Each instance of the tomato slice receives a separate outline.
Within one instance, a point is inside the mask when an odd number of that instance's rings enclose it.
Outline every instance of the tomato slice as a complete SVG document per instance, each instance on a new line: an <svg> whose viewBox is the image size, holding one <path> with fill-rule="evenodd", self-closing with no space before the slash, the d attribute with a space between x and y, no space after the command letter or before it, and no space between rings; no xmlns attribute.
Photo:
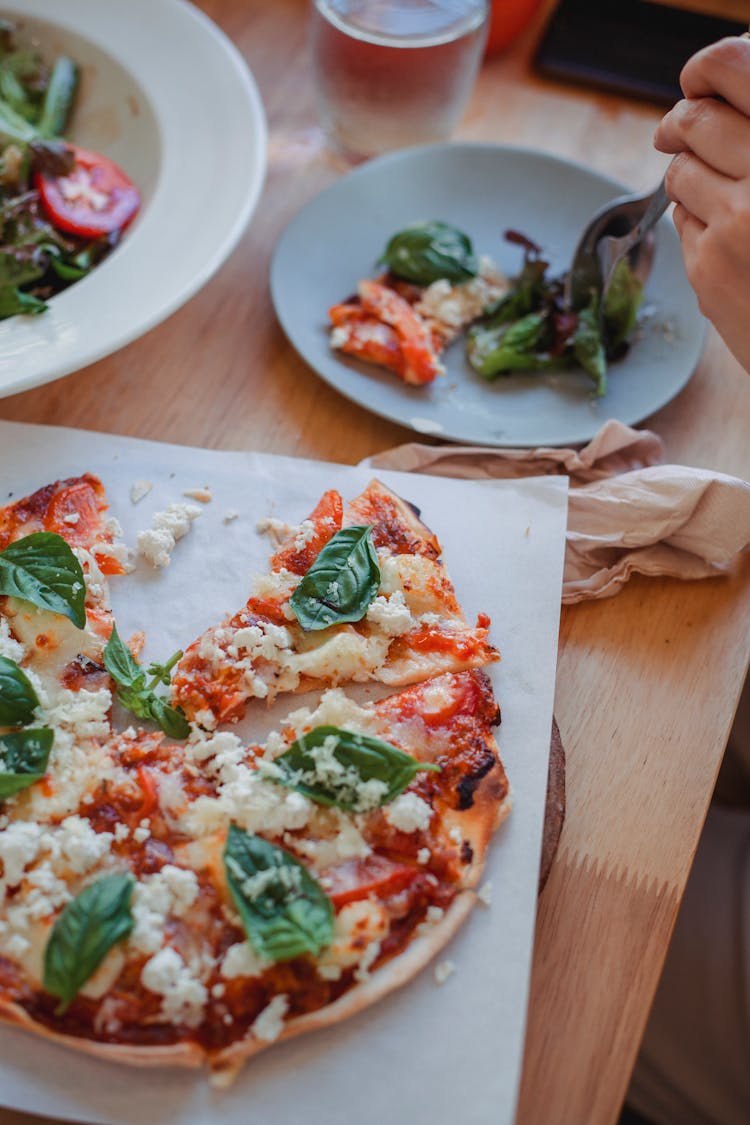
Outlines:
<svg viewBox="0 0 750 1125"><path fill-rule="evenodd" d="M405 889L420 874L416 868L391 861L384 857L374 855L365 860L350 860L334 868L328 868L325 872L328 881L327 894L337 909L351 902L366 898L373 894L381 898Z"/></svg>
<svg viewBox="0 0 750 1125"><path fill-rule="evenodd" d="M94 238L124 229L136 214L141 203L139 191L123 170L108 157L71 145L75 163L71 172L63 176L36 174L35 183L45 212L51 223L62 231L85 238Z"/></svg>

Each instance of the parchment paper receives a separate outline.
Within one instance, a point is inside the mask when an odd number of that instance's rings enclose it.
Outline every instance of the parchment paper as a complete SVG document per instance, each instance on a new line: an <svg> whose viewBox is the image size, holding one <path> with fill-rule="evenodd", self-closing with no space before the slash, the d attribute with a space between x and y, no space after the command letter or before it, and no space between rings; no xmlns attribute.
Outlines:
<svg viewBox="0 0 750 1125"><path fill-rule="evenodd" d="M272 1125L403 1125L424 1120L433 1125L509 1125L514 1116L523 1045L553 697L566 514L567 479L561 477L475 483L381 471L379 477L420 508L426 523L438 533L456 590L470 618L482 609L492 616L492 637L501 649L503 661L490 670L504 717L497 736L514 794L514 809L491 846L486 873L494 888L491 907L478 906L441 958L451 958L457 971L438 987L431 967L399 991L347 1022L276 1046L251 1061L230 1091L211 1090L206 1074L180 1070L137 1070L89 1059L11 1028L0 1028L0 1104L57 1118L120 1125L192 1125L261 1123ZM133 575L110 580L120 633L146 628L148 657L163 659L245 601L250 572L265 569L270 545L255 529L256 520L271 514L293 523L304 519L325 488L336 487L348 499L368 483L373 470L262 455L208 451L75 431L0 422L0 503L19 497L54 479L92 470L103 479L128 544L168 502L183 500L182 490L209 485L214 497L176 548L169 568L156 572L142 559ZM254 721L266 724L300 704L298 697L278 701L270 713L259 703ZM145 477L154 488L137 506L130 501L130 485ZM232 508L241 514L229 524L222 522Z"/></svg>

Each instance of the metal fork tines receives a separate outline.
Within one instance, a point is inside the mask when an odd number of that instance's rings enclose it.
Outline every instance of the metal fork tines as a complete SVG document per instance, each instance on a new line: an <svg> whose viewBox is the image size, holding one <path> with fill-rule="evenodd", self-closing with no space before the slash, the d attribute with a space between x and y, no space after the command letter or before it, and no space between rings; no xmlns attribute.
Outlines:
<svg viewBox="0 0 750 1125"><path fill-rule="evenodd" d="M647 236L669 205L663 178L657 189L646 195L631 195L619 197L607 203L594 214L579 240L565 283L565 301L571 307L579 310L591 302L592 292L596 294L600 302L606 295L617 263L628 254L632 270L643 282L649 274L653 257L653 239Z"/></svg>

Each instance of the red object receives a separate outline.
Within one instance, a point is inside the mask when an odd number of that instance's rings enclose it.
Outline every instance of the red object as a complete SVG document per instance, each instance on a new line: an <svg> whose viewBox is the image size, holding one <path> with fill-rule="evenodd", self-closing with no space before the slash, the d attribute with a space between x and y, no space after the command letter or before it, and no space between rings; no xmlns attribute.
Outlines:
<svg viewBox="0 0 750 1125"><path fill-rule="evenodd" d="M418 870L407 865L396 863L382 856L374 855L365 860L350 860L335 868L330 868L325 872L330 884L326 891L335 907L339 909L346 904L366 898L373 894L381 899L404 889L419 875Z"/></svg>
<svg viewBox="0 0 750 1125"><path fill-rule="evenodd" d="M83 238L95 238L124 228L135 217L140 205L140 195L138 190L121 168L107 157L70 145L76 160L71 172L64 176L56 176L37 174L35 181L45 212L54 226L63 231Z"/></svg>
<svg viewBox="0 0 750 1125"><path fill-rule="evenodd" d="M489 55L497 53L504 49L528 26L540 5L542 0L492 0L490 19L490 24L485 54Z"/></svg>

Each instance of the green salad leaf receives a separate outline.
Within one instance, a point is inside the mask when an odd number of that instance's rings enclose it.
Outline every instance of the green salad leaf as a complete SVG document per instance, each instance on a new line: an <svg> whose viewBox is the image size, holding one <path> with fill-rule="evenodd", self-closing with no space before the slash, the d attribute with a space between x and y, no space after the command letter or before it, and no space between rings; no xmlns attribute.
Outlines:
<svg viewBox="0 0 750 1125"><path fill-rule="evenodd" d="M579 312L577 325L573 338L573 347L576 359L596 383L596 394L599 398L607 392L607 363L605 345L596 301L593 297L591 304Z"/></svg>
<svg viewBox="0 0 750 1125"><path fill-rule="evenodd" d="M467 352L471 366L484 378L491 379L502 373L541 369L546 365L539 353L546 328L546 319L544 313L529 313L519 319L488 328L480 324L471 330L467 342Z"/></svg>
<svg viewBox="0 0 750 1125"><path fill-rule="evenodd" d="M46 728L35 728L0 735L0 801L32 785L44 776L54 737L53 731Z"/></svg>
<svg viewBox="0 0 750 1125"><path fill-rule="evenodd" d="M45 948L43 986L48 993L59 998L60 1002L55 1011L55 1015L63 1015L83 985L94 973L112 947L127 936L132 929L134 922L130 904L134 883L132 875L123 872L103 876L83 889L62 911L55 923Z"/></svg>
<svg viewBox="0 0 750 1125"><path fill-rule="evenodd" d="M50 532L35 532L12 543L0 552L0 594L14 596L43 609L48 609L66 617L80 630L86 626L85 600L86 588L81 565L70 547L60 535Z"/></svg>
<svg viewBox="0 0 750 1125"><path fill-rule="evenodd" d="M229 830L223 855L227 882L250 944L259 955L273 961L287 961L306 954L317 956L333 939L333 906L325 893L303 864L289 853L258 836L247 834L232 823Z"/></svg>
<svg viewBox="0 0 750 1125"><path fill-rule="evenodd" d="M381 578L379 563L372 542L370 525L353 525L337 532L322 549L290 598L290 606L303 629L310 631L323 629L333 624L359 621L364 617L369 606L377 595Z"/></svg>
<svg viewBox="0 0 750 1125"><path fill-rule="evenodd" d="M610 353L618 349L634 329L643 295L643 285L632 270L626 257L618 262L603 303L602 313L608 350Z"/></svg>
<svg viewBox="0 0 750 1125"><path fill-rule="evenodd" d="M267 771L271 778L323 805L334 805L352 812L362 812L388 803L405 790L419 771L440 771L439 765L420 762L391 744L377 738L353 732L331 725L322 725L314 728L291 744L289 748L273 760Z"/></svg>
<svg viewBox="0 0 750 1125"><path fill-rule="evenodd" d="M462 232L446 223L434 221L413 225L397 233L390 239L380 260L394 275L419 285L426 286L439 279L446 279L455 283L466 282L477 275L478 265L470 239Z"/></svg>

